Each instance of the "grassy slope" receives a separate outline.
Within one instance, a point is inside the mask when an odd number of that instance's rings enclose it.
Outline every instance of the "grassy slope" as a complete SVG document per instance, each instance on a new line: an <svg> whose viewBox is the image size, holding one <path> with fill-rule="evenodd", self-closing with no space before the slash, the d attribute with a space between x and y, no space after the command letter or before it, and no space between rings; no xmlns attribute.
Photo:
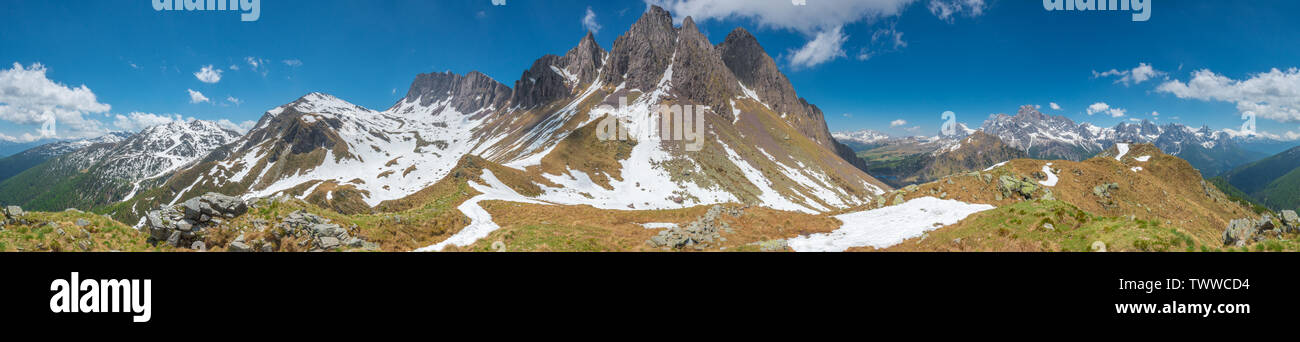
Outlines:
<svg viewBox="0 0 1300 342"><path fill-rule="evenodd" d="M97 252L112 251L134 252L155 251L171 251L171 248L150 246L146 241L146 235L124 224L99 215L70 211L63 212L30 212L22 218L32 222L28 225L11 225L0 231L0 252L81 251ZM89 225L82 227L75 225L78 219L88 221Z"/></svg>

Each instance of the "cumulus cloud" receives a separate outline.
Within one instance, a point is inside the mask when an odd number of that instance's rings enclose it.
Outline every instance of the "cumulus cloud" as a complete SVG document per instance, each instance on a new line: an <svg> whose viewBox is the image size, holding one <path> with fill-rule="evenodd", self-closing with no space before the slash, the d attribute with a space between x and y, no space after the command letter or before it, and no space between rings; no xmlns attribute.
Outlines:
<svg viewBox="0 0 1300 342"><path fill-rule="evenodd" d="M688 15L697 21L739 19L753 20L761 29L787 30L797 32L805 36L809 41L801 48L792 51L788 61L795 67L810 67L846 56L844 45L848 39L843 30L844 25L863 21L874 23L882 19L897 17L909 6L918 0L828 0L808 1L799 6L785 0L644 0L647 4L661 6L673 13L677 24ZM948 13L944 20L950 20L956 14L975 16L981 15L986 7L984 0L933 0L932 2L953 10L936 14ZM869 59L877 52L869 48L861 48L856 56L860 61ZM901 41L902 34L895 31L895 38Z"/></svg>
<svg viewBox="0 0 1300 342"><path fill-rule="evenodd" d="M840 57L844 57L846 54L843 49L843 45L847 38L843 33L841 28L837 27L829 31L818 33L816 37L801 48L793 52L790 58L791 65L797 68L810 68Z"/></svg>
<svg viewBox="0 0 1300 342"><path fill-rule="evenodd" d="M240 99L236 98L232 96L227 96L226 101L237 106L241 105L244 101Z"/></svg>
<svg viewBox="0 0 1300 342"><path fill-rule="evenodd" d="M891 121L890 126L891 128L904 126L908 124L909 123L905 120L901 119L896 119L898 120Z"/></svg>
<svg viewBox="0 0 1300 342"><path fill-rule="evenodd" d="M216 123L223 128L238 132L242 134L247 132L256 125L256 121L244 121L237 124L227 119L221 119Z"/></svg>
<svg viewBox="0 0 1300 342"><path fill-rule="evenodd" d="M194 104L206 102L210 102L210 99L203 95L201 92L190 89L187 89L190 97L190 104Z"/></svg>
<svg viewBox="0 0 1300 342"><path fill-rule="evenodd" d="M1088 115L1093 115L1099 113L1103 113L1115 118L1124 117L1128 111L1125 109L1112 107L1106 103L1102 102L1098 102L1089 106L1086 111Z"/></svg>
<svg viewBox="0 0 1300 342"><path fill-rule="evenodd" d="M1293 68L1283 71L1275 68L1268 72L1250 75L1248 79L1238 80L1204 69L1194 72L1191 79L1186 82L1177 79L1168 81L1157 87L1157 91L1174 95L1179 98L1234 103L1240 113L1255 112L1259 117L1284 122L1300 122L1300 69Z"/></svg>
<svg viewBox="0 0 1300 342"><path fill-rule="evenodd" d="M155 126L168 124L174 122L184 122L188 121L178 114L165 115L161 115L150 113L133 112L126 115L119 114L115 115L115 119L112 125L119 129L130 132L138 132L146 128Z"/></svg>
<svg viewBox="0 0 1300 342"><path fill-rule="evenodd" d="M19 125L44 124L48 122L55 123L53 132L60 138L78 138L99 136L106 132L99 121L86 118L87 114L105 113L112 109L110 105L99 102L93 91L86 86L71 87L47 78L47 68L38 62L25 67L18 63L14 63L11 69L0 69L0 120ZM6 136L4 140L17 141L34 141L44 136L27 133L18 137Z"/></svg>
<svg viewBox="0 0 1300 342"><path fill-rule="evenodd" d="M1054 102L1050 102L1052 103L1049 103L1049 107L1053 110L1057 110L1058 111L1062 109L1062 107L1058 104Z"/></svg>
<svg viewBox="0 0 1300 342"><path fill-rule="evenodd" d="M202 67L200 71L194 73L195 77L200 81L205 83L214 84L220 82L222 75L222 70L213 67L213 65L208 65L203 67Z"/></svg>
<svg viewBox="0 0 1300 342"><path fill-rule="evenodd" d="M1140 63L1137 67L1127 70L1121 70L1113 69L1102 72L1093 71L1093 78L1118 78L1114 83L1129 86L1142 83L1156 78L1165 76L1166 73L1155 69L1150 65L1146 63Z"/></svg>
<svg viewBox="0 0 1300 342"><path fill-rule="evenodd" d="M583 28L594 33L598 33L602 26L596 21L596 15L590 6L588 6L584 15L581 21Z"/></svg>
<svg viewBox="0 0 1300 342"><path fill-rule="evenodd" d="M283 63L287 66L295 68L303 65L303 61L296 59L288 59L283 61Z"/></svg>

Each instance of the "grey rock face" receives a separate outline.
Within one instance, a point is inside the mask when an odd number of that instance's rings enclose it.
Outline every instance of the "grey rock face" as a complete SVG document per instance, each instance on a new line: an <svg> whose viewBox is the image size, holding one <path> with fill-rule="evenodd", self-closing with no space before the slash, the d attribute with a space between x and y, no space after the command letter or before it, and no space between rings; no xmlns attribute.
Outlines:
<svg viewBox="0 0 1300 342"><path fill-rule="evenodd" d="M16 219L18 217L24 216L24 212L22 208L18 206L11 206L13 205L5 207L5 215L12 219Z"/></svg>
<svg viewBox="0 0 1300 342"><path fill-rule="evenodd" d="M531 108L547 104L553 101L564 98L570 94L570 89L564 76L552 69L567 64L562 56L547 55L535 61L531 68L525 71L515 85L515 90L511 98L511 104L524 108Z"/></svg>
<svg viewBox="0 0 1300 342"><path fill-rule="evenodd" d="M735 77L753 91L777 113L788 113L790 122L804 135L829 147L832 141L821 110L798 96L788 78L782 73L774 60L770 57L752 34L742 28L737 28L730 33L718 48L722 60Z"/></svg>
<svg viewBox="0 0 1300 342"><path fill-rule="evenodd" d="M450 98L454 99L449 105L463 113L471 113L483 108L494 106L498 108L503 108L511 96L511 89L505 85L480 72L474 71L462 76L449 72L424 74L418 75L412 83L407 95L402 101L411 102L419 101L421 105L426 106Z"/></svg>
<svg viewBox="0 0 1300 342"><path fill-rule="evenodd" d="M672 24L672 18L667 11L657 6L652 6L625 34L616 39L612 47L605 71L602 77L604 84L618 85L626 80L628 89L653 89L660 79L671 62L677 33Z"/></svg>
<svg viewBox="0 0 1300 342"><path fill-rule="evenodd" d="M91 225L90 224L90 222L84 219L78 219L75 221L75 225L79 227L83 227Z"/></svg>

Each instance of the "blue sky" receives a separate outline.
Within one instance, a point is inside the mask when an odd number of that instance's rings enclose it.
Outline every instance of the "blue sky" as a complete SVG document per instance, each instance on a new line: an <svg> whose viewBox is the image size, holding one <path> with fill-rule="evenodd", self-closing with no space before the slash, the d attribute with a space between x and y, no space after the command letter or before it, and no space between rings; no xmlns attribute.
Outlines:
<svg viewBox="0 0 1300 342"><path fill-rule="evenodd" d="M481 71L510 86L533 61L547 53L562 54L577 43L587 29L599 27L595 37L605 49L645 11L647 1L664 5L678 16L695 15L701 29L717 44L737 25L751 30L790 78L800 95L824 109L832 131L875 129L899 135L937 133L942 111L955 111L960 121L976 127L992 113L1013 113L1022 104L1042 105L1042 111L1108 127L1132 118L1237 129L1242 111L1256 111L1263 134L1300 138L1300 73L1288 69L1300 66L1300 22L1290 16L1300 12L1300 1L1153 0L1150 21L1134 22L1129 12L1103 11L1084 12L1046 11L1039 0L807 0L808 6L794 7L789 0L510 1L495 7L491 0L455 1L322 0L316 1L261 0L260 20L242 23L237 12L154 11L150 0L4 1L0 10L0 140L22 140L37 136L44 115L56 115L60 138L92 136L106 130L131 130L177 117L229 121L231 127L257 120L263 112L313 91L325 92L372 109L385 109L403 96L415 74L436 71ZM1087 110L1103 102L1112 110ZM190 91L201 93L208 101L196 101Z"/></svg>

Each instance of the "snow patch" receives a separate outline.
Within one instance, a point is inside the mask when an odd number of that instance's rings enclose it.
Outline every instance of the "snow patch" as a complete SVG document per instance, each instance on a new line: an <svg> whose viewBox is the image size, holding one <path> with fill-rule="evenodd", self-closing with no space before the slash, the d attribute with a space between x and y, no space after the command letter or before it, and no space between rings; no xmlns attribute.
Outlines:
<svg viewBox="0 0 1300 342"><path fill-rule="evenodd" d="M1052 172L1051 167L1054 163L1048 163L1043 167L1042 171L1046 174L1048 179L1044 181L1040 181L1039 183L1045 186L1050 187L1054 187L1058 183L1059 179L1057 175Z"/></svg>
<svg viewBox="0 0 1300 342"><path fill-rule="evenodd" d="M788 240L789 246L797 252L841 252L854 247L864 247L885 248L941 227L954 224L975 213L995 209L994 205L970 204L953 200L943 200L932 197L921 197L902 204L884 208L834 216L844 223L840 228L832 232L802 236Z"/></svg>
<svg viewBox="0 0 1300 342"><path fill-rule="evenodd" d="M1138 161L1141 162L1147 162L1150 160L1151 156L1142 156L1134 159Z"/></svg>
<svg viewBox="0 0 1300 342"><path fill-rule="evenodd" d="M1125 143L1120 143L1116 145L1119 153L1115 158L1117 161L1121 161L1122 163L1122 157L1124 157L1129 151L1129 145Z"/></svg>

